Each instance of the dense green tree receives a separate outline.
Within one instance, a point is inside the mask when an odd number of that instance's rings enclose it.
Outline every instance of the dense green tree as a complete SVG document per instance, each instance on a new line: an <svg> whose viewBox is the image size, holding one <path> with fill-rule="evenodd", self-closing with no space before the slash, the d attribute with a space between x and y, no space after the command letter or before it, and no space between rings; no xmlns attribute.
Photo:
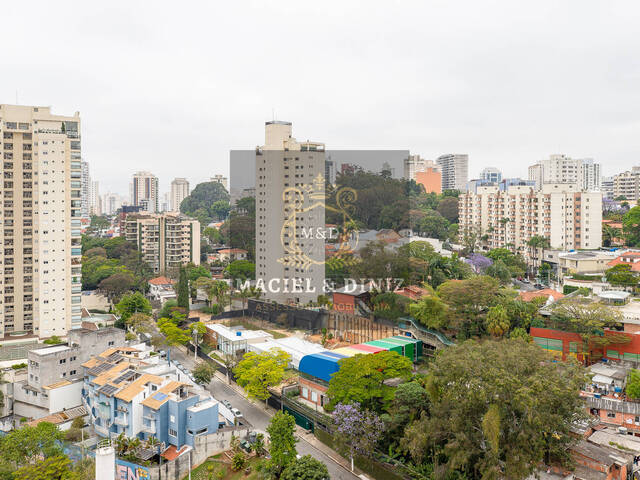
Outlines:
<svg viewBox="0 0 640 480"><path fill-rule="evenodd" d="M451 223L458 223L458 198L451 196L446 196L440 201L437 207L437 211L445 218Z"/></svg>
<svg viewBox="0 0 640 480"><path fill-rule="evenodd" d="M294 417L285 412L279 411L272 417L266 430L269 435L269 453L271 458L266 461L265 470L269 473L271 478L276 479L280 478L281 474L290 464L296 460L296 439L294 435L295 429L295 421Z"/></svg>
<svg viewBox="0 0 640 480"><path fill-rule="evenodd" d="M33 427L27 426L12 431L0 438L0 449L2 452L2 462L7 462L17 468L21 466L29 464L33 465L39 459L44 458L55 457L62 454L62 447L60 442L64 437L63 433L53 424L48 422L42 422Z"/></svg>
<svg viewBox="0 0 640 480"><path fill-rule="evenodd" d="M299 458L294 459L284 470L281 477L282 480L329 480L330 478L326 465L310 455L306 455Z"/></svg>
<svg viewBox="0 0 640 480"><path fill-rule="evenodd" d="M209 362L205 362L198 363L192 372L194 377L200 385L208 385L211 381L217 369Z"/></svg>
<svg viewBox="0 0 640 480"><path fill-rule="evenodd" d="M495 337L501 337L506 334L509 330L510 325L509 318L506 308L502 305L495 305L497 306L490 307L487 313L485 321L487 331Z"/></svg>
<svg viewBox="0 0 640 480"><path fill-rule="evenodd" d="M189 301L189 284L188 275L186 267L181 267L179 273L179 278L176 289L177 293L177 302L178 306L188 311L190 302Z"/></svg>
<svg viewBox="0 0 640 480"><path fill-rule="evenodd" d="M183 200L180 206L180 213L201 219L201 226L205 228L214 218L219 219L218 213L221 211L221 205L216 202L223 201L227 206L229 203L229 195L225 188L219 182L205 182L199 184L191 191L190 195Z"/></svg>
<svg viewBox="0 0 640 480"><path fill-rule="evenodd" d="M451 312L452 325L466 335L481 335L484 331L483 317L491 306L501 302L505 294L501 291L498 281L488 276L477 276L468 279L457 281L448 281L438 287L437 292L439 297L448 305Z"/></svg>
<svg viewBox="0 0 640 480"><path fill-rule="evenodd" d="M221 235L218 229L211 227L206 227L202 229L202 236L207 239L208 242L213 245L221 244L223 240Z"/></svg>
<svg viewBox="0 0 640 480"><path fill-rule="evenodd" d="M236 282L245 282L246 280L250 280L255 279L255 265L253 262L246 260L234 260L225 268L224 273L227 278L231 278L236 286Z"/></svg>
<svg viewBox="0 0 640 480"><path fill-rule="evenodd" d="M635 247L640 245L640 206L637 206L630 209L624 216L622 221L623 231L627 246Z"/></svg>
<svg viewBox="0 0 640 480"><path fill-rule="evenodd" d="M269 388L278 385L284 377L284 373L290 359L289 354L279 349L273 349L269 351L260 353L250 352L246 353L233 371L237 378L237 383L244 388L250 398L265 401L270 397Z"/></svg>
<svg viewBox="0 0 640 480"><path fill-rule="evenodd" d="M496 248L487 252L486 256L494 261L494 263L500 260L509 268L512 277L519 276L523 276L526 272L527 267L524 259L521 255L515 254L507 248Z"/></svg>
<svg viewBox="0 0 640 480"><path fill-rule="evenodd" d="M220 228L220 232L226 244L232 248L240 248L248 251L248 256L250 260L255 258L255 218L245 215L236 215L232 214L229 218Z"/></svg>
<svg viewBox="0 0 640 480"><path fill-rule="evenodd" d="M512 275L512 271L506 265L502 260L498 259L493 264L486 268L485 274L499 280L501 284L505 285L511 282Z"/></svg>
<svg viewBox="0 0 640 480"><path fill-rule="evenodd" d="M438 330L445 329L449 323L449 315L447 305L436 295L429 295L408 306L408 311L410 315L428 328Z"/></svg>
<svg viewBox="0 0 640 480"><path fill-rule="evenodd" d="M636 369L631 369L627 378L626 388L626 392L629 397L633 399L637 399L640 398L640 370Z"/></svg>
<svg viewBox="0 0 640 480"><path fill-rule="evenodd" d="M99 283L98 288L99 291L108 297L108 299L112 302L119 298L123 294L133 289L136 284L136 280L132 274L127 272L128 273L116 273L104 279Z"/></svg>
<svg viewBox="0 0 640 480"><path fill-rule="evenodd" d="M631 266L628 264L618 264L611 268L606 271L605 275L608 282L614 285L631 286L636 286L638 283L638 278L635 273L631 270Z"/></svg>
<svg viewBox="0 0 640 480"><path fill-rule="evenodd" d="M583 368L574 363L553 362L546 352L538 347L521 341L507 340L481 342L467 341L453 349L443 350L431 364L427 388L430 401L429 414L413 422L407 429L402 443L416 463L438 459L440 469L438 479L457 473L465 474L467 479L506 479L517 480L527 478L543 461L547 463L567 460L569 446L573 440L570 433L572 423L584 415L584 404L578 393L586 379Z"/></svg>
<svg viewBox="0 0 640 480"><path fill-rule="evenodd" d="M140 313L150 315L152 311L150 302L139 292L135 292L123 296L120 301L115 307L115 311L119 315L121 320L126 323L133 313Z"/></svg>
<svg viewBox="0 0 640 480"><path fill-rule="evenodd" d="M394 388L385 384L385 381L394 378L408 379L411 375L413 366L411 360L392 351L387 351L371 355L356 355L352 357L342 359L338 361L340 368L330 379L327 395L331 400L326 409L331 410L339 403L347 404L357 402L365 408L378 412L382 412L384 408L390 404L394 395Z"/></svg>
<svg viewBox="0 0 640 480"><path fill-rule="evenodd" d="M20 468L13 473L13 480L75 480L78 478L72 469L72 461L65 455L58 455L43 459L33 464L26 465Z"/></svg>
<svg viewBox="0 0 640 480"><path fill-rule="evenodd" d="M424 212L424 216L419 220L416 228L421 235L430 238L436 238L442 240L448 238L450 222L437 211L429 210L431 211Z"/></svg>
<svg viewBox="0 0 640 480"><path fill-rule="evenodd" d="M212 276L210 270L206 266L202 265L197 266L191 263L185 267L187 272L187 277L189 282L193 282L202 277L211 278Z"/></svg>

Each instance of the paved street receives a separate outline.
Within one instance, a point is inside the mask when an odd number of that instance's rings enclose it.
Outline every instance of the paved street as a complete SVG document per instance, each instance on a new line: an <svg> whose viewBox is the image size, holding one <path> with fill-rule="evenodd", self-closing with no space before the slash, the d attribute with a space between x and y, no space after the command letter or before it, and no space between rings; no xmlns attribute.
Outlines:
<svg viewBox="0 0 640 480"><path fill-rule="evenodd" d="M269 414L265 411L264 406L260 407L249 401L235 389L227 384L223 376L219 373L209 385L208 389L217 400L228 400L234 407L239 409L256 430L264 432L273 413L273 409L269 408ZM308 454L326 464L332 480L358 480L357 476L353 474L310 442L318 442L312 435L307 441L304 435L296 435L299 439L297 446L298 454L303 455ZM191 370L195 363L193 353L187 355L182 349L171 348L171 358L177 360Z"/></svg>

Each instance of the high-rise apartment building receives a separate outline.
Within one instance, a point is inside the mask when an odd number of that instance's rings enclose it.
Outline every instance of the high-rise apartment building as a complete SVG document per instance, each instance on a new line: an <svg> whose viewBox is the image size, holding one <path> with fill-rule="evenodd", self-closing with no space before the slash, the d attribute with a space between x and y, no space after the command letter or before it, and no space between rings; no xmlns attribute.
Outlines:
<svg viewBox="0 0 640 480"><path fill-rule="evenodd" d="M3 181L0 187L2 202L0 206L0 237L3 243L0 258L0 337L12 332L28 332L44 337L64 335L69 329L81 327L81 251L82 171L79 112L72 116L53 115L48 107L19 106L2 104L0 108L0 150L2 154Z"/></svg>
<svg viewBox="0 0 640 480"><path fill-rule="evenodd" d="M99 216L102 215L101 200L99 189L99 181L90 180L89 203L89 211L90 215L95 215Z"/></svg>
<svg viewBox="0 0 640 480"><path fill-rule="evenodd" d="M325 161L325 178L328 183L335 186L336 180L336 161L332 160L330 156L328 156Z"/></svg>
<svg viewBox="0 0 640 480"><path fill-rule="evenodd" d="M480 236L487 235L487 243L489 248L509 246L524 255L528 255L527 241L534 236L543 236L549 239L551 248L566 249L599 249L602 243L602 192L584 192L575 184L546 184L537 191L534 187L526 185L513 185L502 191L498 186L478 186L476 192L467 192L459 196L459 222L461 235L474 233Z"/></svg>
<svg viewBox="0 0 640 480"><path fill-rule="evenodd" d="M228 178L220 174L217 174L210 178L210 182L214 182L219 183L228 191L229 190L228 185Z"/></svg>
<svg viewBox="0 0 640 480"><path fill-rule="evenodd" d="M196 265L200 265L200 224L197 220L173 213L153 214L134 214L127 214L124 223L124 232L120 232L127 240L136 244L146 262L155 273L163 273L191 262Z"/></svg>
<svg viewBox="0 0 640 480"><path fill-rule="evenodd" d="M142 171L134 174L131 189L132 198L131 198L133 206L141 206L145 212L156 213L159 211L159 205L158 178L150 172Z"/></svg>
<svg viewBox="0 0 640 480"><path fill-rule="evenodd" d="M468 178L468 155L464 154L447 154L439 156L436 161L441 170L442 178L442 190L454 190L465 191Z"/></svg>
<svg viewBox="0 0 640 480"><path fill-rule="evenodd" d="M116 213L123 203L123 199L120 195L112 193L107 193L101 196L101 201L102 213L106 215L112 215Z"/></svg>
<svg viewBox="0 0 640 480"><path fill-rule="evenodd" d="M89 163L85 161L82 161L82 167L81 190L81 199L82 205L81 210L81 214L83 218L89 218L90 213L89 212L90 184L91 180L90 175Z"/></svg>
<svg viewBox="0 0 640 480"><path fill-rule="evenodd" d="M631 171L623 172L613 177L613 198L623 197L627 200L632 201L640 200L640 166L634 166Z"/></svg>
<svg viewBox="0 0 640 480"><path fill-rule="evenodd" d="M595 163L593 159L583 159L582 163L583 173L583 179L582 186L583 190L590 191L601 191L602 184L601 169L601 163Z"/></svg>
<svg viewBox="0 0 640 480"><path fill-rule="evenodd" d="M614 177L602 177L601 184L601 190L603 194L603 199L612 200L614 199Z"/></svg>
<svg viewBox="0 0 640 480"><path fill-rule="evenodd" d="M496 183L500 183L502 179L502 174L500 170L494 167L487 167L482 170L480 175L480 179L489 182Z"/></svg>
<svg viewBox="0 0 640 480"><path fill-rule="evenodd" d="M171 211L176 212L180 212L180 206L182 202L185 198L189 196L190 192L189 183L185 178L176 178L171 182L170 205Z"/></svg>
<svg viewBox="0 0 640 480"><path fill-rule="evenodd" d="M562 154L558 154L539 161L528 168L529 180L535 181L536 189L541 189L543 185L547 183L556 184L573 184L577 185L579 189L587 191L596 191L600 189L601 183L601 164L593 162L593 159L574 159Z"/></svg>
<svg viewBox="0 0 640 480"><path fill-rule="evenodd" d="M266 299L285 303L292 302L302 304L317 300L318 295L324 294L325 252L323 235L325 231L325 179L325 144L314 142L298 142L292 135L292 126L291 122L271 121L265 123L265 145L256 149L255 177L256 199L256 280L264 282Z"/></svg>

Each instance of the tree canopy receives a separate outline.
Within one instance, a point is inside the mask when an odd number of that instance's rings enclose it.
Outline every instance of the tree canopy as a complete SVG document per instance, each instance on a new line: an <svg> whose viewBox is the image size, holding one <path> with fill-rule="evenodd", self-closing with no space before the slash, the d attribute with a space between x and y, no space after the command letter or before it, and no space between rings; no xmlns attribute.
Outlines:
<svg viewBox="0 0 640 480"><path fill-rule="evenodd" d="M339 403L346 404L357 402L364 408L379 412L391 403L394 393L394 388L385 384L386 380L397 378L406 379L410 378L412 371L412 362L407 358L391 351L386 351L371 355L357 355L339 360L340 369L331 378L327 392L330 402L328 406L329 411Z"/></svg>
<svg viewBox="0 0 640 480"><path fill-rule="evenodd" d="M230 196L222 184L218 182L205 182L199 184L191 191L190 195L183 200L180 206L180 212L184 214L198 219L203 229L214 220L222 220L226 215L227 210L224 206L229 204ZM224 203L216 203L221 201Z"/></svg>
<svg viewBox="0 0 640 480"><path fill-rule="evenodd" d="M480 343L470 339L454 348L442 350L431 365L426 388L430 402L428 415L423 415L407 427L402 444L416 463L436 459L440 469L437 479L458 472L470 479L507 478L516 480L528 477L541 461L567 461L568 444L573 441L570 432L571 423L584 414L584 405L578 394L585 379L584 369L577 364L554 362L540 347L517 340L487 341Z"/></svg>
<svg viewBox="0 0 640 480"><path fill-rule="evenodd" d="M265 401L269 398L270 394L268 388L277 385L283 380L285 370L290 359L290 355L282 350L278 349L273 349L269 351L259 353L253 352L249 352L245 354L234 370L239 385L243 387L249 396L254 399Z"/></svg>

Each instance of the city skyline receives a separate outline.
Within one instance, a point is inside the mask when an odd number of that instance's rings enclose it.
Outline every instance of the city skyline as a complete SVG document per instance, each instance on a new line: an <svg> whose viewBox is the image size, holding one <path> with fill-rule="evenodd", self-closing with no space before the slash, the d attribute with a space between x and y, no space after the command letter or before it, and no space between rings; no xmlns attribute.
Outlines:
<svg viewBox="0 0 640 480"><path fill-rule="evenodd" d="M24 40L24 49L36 49L38 62L53 57L58 43L46 41L61 22L84 40L73 58L81 57L87 68L69 83L71 60L59 59L34 75L30 59L11 49L6 52L6 73L0 80L1 102L54 106L54 114L79 110L83 116L83 158L92 164L93 176L100 179L100 191L127 194L127 177L138 170L150 170L160 178L160 192L166 192L173 177L184 176L194 186L216 174L228 175L229 150L255 147L246 140L261 137L260 125L271 118L288 120L323 139L329 149L406 149L429 160L447 153L469 154L469 177L474 179L485 165L497 166L507 178L521 175L525 167L552 154L565 154L573 158L591 158L603 164L603 177L631 169L640 157L636 94L638 42L633 35L637 5L627 2L614 8L581 2L539 2L530 6L473 4L416 6L399 10L385 3L364 10L354 5L340 5L342 18L335 18L333 10L298 4L256 5L248 12L236 5L207 6L197 18L159 6L150 12L118 1L100 9L84 5L65 13L42 1L34 8L16 4L6 11L6 35L17 38L27 16L34 33ZM323 68L294 74L300 68L288 58L316 58ZM314 26L293 25L283 13L293 8L292 14L315 18ZM227 20L218 29L198 28L205 18L223 15ZM282 66L273 78L263 79L250 73L278 63ZM226 37L236 39L233 54L221 47ZM162 28L169 13L180 33ZM581 22L571 22L576 7L581 9ZM400 75L403 79L402 89L390 88ZM447 26L456 19L455 34ZM150 116L154 121L139 121Z"/></svg>

